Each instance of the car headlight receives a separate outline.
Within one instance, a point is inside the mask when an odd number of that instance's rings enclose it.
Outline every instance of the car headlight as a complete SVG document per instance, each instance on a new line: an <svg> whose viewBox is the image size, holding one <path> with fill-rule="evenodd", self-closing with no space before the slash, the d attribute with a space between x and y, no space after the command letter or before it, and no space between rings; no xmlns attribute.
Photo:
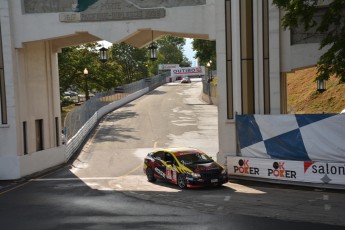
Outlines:
<svg viewBox="0 0 345 230"><path fill-rule="evenodd" d="M187 175L189 175L193 177L194 178L199 178L202 176L198 173L197 173L191 172L193 173L187 173Z"/></svg>

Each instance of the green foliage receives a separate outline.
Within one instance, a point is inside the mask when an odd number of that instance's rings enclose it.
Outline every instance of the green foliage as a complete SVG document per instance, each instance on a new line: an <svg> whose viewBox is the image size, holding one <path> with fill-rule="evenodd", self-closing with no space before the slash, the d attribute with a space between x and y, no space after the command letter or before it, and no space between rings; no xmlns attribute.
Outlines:
<svg viewBox="0 0 345 230"><path fill-rule="evenodd" d="M163 36L154 43L157 45L157 60L153 62L149 60L149 54L147 54L148 61L147 64L148 69L150 73L150 75L154 75L158 74L158 65L161 64L178 64L182 67L187 67L191 66L191 62L184 56L183 51L183 47L185 44L185 40L186 39L172 36Z"/></svg>
<svg viewBox="0 0 345 230"><path fill-rule="evenodd" d="M183 46L186 44L184 38L180 38L169 36L165 36L156 41L158 48L158 60L151 62L149 58L149 53L146 47L141 49L133 47L125 43L114 44L108 51L109 57L108 61L104 63L99 62L99 54L98 49L102 46L97 43L90 43L78 46L63 48L61 53L58 54L59 67L60 89L61 97L65 91L72 90L81 93L85 93L85 84L87 79L90 91L106 91L117 86L126 84L158 74L158 64L180 64L180 66L191 66L190 62L183 54ZM88 75L84 76L83 71L86 67L88 70Z"/></svg>
<svg viewBox="0 0 345 230"><path fill-rule="evenodd" d="M145 78L148 76L148 71L146 67L147 59L147 52L148 52L146 48L139 49L129 45L125 43L118 43L120 44L115 44L110 48L111 58L112 61L118 63L121 68L121 72L123 83L125 84Z"/></svg>
<svg viewBox="0 0 345 230"><path fill-rule="evenodd" d="M171 36L164 36L155 42L158 48L158 54L157 59L154 63L150 63L150 70L155 73L155 70L157 70L159 64L178 64L182 67L187 67L191 66L191 62L184 56L183 51L183 47L185 44L185 39L183 38Z"/></svg>
<svg viewBox="0 0 345 230"><path fill-rule="evenodd" d="M273 4L286 12L282 19L282 24L285 29L289 28L290 29L296 28L298 25L303 24L306 31L313 28L318 32L326 35L325 36L320 43L320 49L326 48L327 50L320 58L317 64L318 68L318 77L315 79L323 80L321 79L328 80L332 75L336 75L340 80L340 82L345 82L345 14L345 0L334 0L324 9L325 13L322 15L321 22L317 23L314 16L317 8L317 0L292 0L288 1L284 0L273 0Z"/></svg>
<svg viewBox="0 0 345 230"><path fill-rule="evenodd" d="M201 65L206 66L207 63L211 61L211 69L216 69L216 42L207 40L194 39L192 43L193 47L193 50L196 51L195 57L199 59L200 66Z"/></svg>
<svg viewBox="0 0 345 230"><path fill-rule="evenodd" d="M117 86L120 82L118 78L119 75L118 66L116 63L108 63L102 64L99 60L99 54L97 48L99 48L99 44L95 43L90 43L78 46L63 48L61 53L59 53L58 57L59 65L60 95L64 95L62 93L68 90L73 90L79 92L85 92L85 88L86 76L88 82L90 91L103 91ZM83 72L86 67L88 71L88 75L84 76Z"/></svg>

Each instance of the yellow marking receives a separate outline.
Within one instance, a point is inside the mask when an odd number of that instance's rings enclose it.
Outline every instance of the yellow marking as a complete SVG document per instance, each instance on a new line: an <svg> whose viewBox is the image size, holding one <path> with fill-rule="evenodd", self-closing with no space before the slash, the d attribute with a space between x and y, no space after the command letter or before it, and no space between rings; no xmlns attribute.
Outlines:
<svg viewBox="0 0 345 230"><path fill-rule="evenodd" d="M24 183L16 186L16 187L10 189L2 192L0 192L0 195L2 195L8 192L12 191L21 187L31 182L32 181L28 181Z"/></svg>
<svg viewBox="0 0 345 230"><path fill-rule="evenodd" d="M14 187L2 192L0 192L0 195L2 195L6 193L17 189L35 180L35 179L30 179L29 181L25 182ZM37 178L36 179L42 178L47 176L59 170L61 170L61 169L66 167L70 165L65 165L67 166L62 167L50 172L43 175Z"/></svg>
<svg viewBox="0 0 345 230"><path fill-rule="evenodd" d="M141 162L137 167L131 170L127 173L121 176L126 176L132 173L137 170L141 167L143 167L143 165Z"/></svg>

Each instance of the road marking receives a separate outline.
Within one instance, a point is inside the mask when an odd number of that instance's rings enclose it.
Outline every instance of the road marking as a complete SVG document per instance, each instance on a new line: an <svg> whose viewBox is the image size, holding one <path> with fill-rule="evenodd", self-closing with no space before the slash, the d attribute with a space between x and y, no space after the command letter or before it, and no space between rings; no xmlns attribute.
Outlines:
<svg viewBox="0 0 345 230"><path fill-rule="evenodd" d="M32 179L29 181L69 181L86 180L113 180L119 177L88 177L86 178L42 178Z"/></svg>
<svg viewBox="0 0 345 230"><path fill-rule="evenodd" d="M216 209L219 211L223 210L224 208L224 206L220 206Z"/></svg>
<svg viewBox="0 0 345 230"><path fill-rule="evenodd" d="M0 191L0 195L2 195L6 193L17 189L31 182L29 181L27 182L26 182L15 187L5 191L1 192Z"/></svg>
<svg viewBox="0 0 345 230"><path fill-rule="evenodd" d="M229 201L231 197L232 196L225 196L224 201Z"/></svg>
<svg viewBox="0 0 345 230"><path fill-rule="evenodd" d="M140 163L137 167L131 170L127 173L121 176L126 176L132 173L142 167L143 167L143 163Z"/></svg>
<svg viewBox="0 0 345 230"><path fill-rule="evenodd" d="M2 192L0 192L0 195L2 195L6 193L17 189L31 182L33 180L29 180L25 182L14 187ZM66 166L59 168L56 169L50 172L48 172L37 178L38 179L49 175L54 173L67 167L69 167L69 165L66 165Z"/></svg>
<svg viewBox="0 0 345 230"><path fill-rule="evenodd" d="M332 207L330 206L332 205L326 204L324 206L324 210L326 211L330 211Z"/></svg>

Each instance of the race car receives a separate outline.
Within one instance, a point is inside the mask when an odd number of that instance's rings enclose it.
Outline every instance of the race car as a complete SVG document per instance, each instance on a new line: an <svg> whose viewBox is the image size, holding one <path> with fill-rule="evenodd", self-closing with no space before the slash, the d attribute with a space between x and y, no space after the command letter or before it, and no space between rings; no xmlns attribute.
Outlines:
<svg viewBox="0 0 345 230"><path fill-rule="evenodd" d="M144 165L143 169L149 182L154 182L158 179L170 182L170 183L177 184L181 189L197 187L212 186L221 186L223 184L228 182L228 177L225 168L215 161L201 150L187 147L180 147L176 148L170 148L157 150L147 154L144 160Z"/></svg>

